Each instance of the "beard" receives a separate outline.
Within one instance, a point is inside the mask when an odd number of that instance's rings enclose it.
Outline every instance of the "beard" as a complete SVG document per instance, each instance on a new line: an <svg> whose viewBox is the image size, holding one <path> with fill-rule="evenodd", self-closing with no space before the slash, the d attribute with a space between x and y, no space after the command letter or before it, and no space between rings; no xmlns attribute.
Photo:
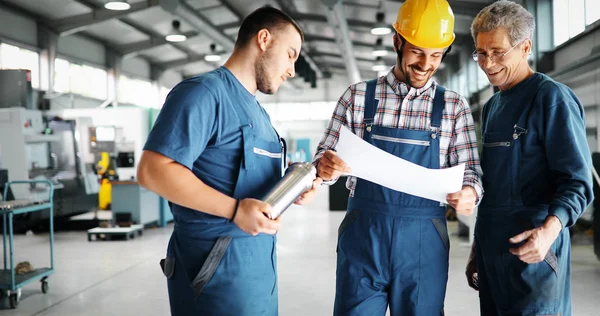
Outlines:
<svg viewBox="0 0 600 316"><path fill-rule="evenodd" d="M270 95L275 93L275 89L271 81L268 77L268 63L271 59L271 53L268 49L258 60L255 65L255 76L257 85L257 89L261 92L265 94L269 94Z"/></svg>
<svg viewBox="0 0 600 316"><path fill-rule="evenodd" d="M412 87L413 86L411 80L409 72L408 74L407 72L403 66L402 62L403 58L402 57L402 53L404 46L404 41L401 42L403 43L399 46L401 47L396 47L397 60L397 64L400 72L401 72L403 76L406 81L405 83L410 87Z"/></svg>

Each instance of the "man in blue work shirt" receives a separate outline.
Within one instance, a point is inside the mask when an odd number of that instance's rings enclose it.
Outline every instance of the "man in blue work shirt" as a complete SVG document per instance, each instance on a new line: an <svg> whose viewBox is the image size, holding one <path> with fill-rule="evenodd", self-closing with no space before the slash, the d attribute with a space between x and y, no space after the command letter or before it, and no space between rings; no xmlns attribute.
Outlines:
<svg viewBox="0 0 600 316"><path fill-rule="evenodd" d="M584 110L579 100L569 88L530 68L526 59L531 52L535 18L520 5L509 1L498 1L481 10L470 27L477 48L473 56L492 84L500 89L484 106L482 121L483 148L481 161L485 194L478 211L473 248L466 272L469 285L479 290L481 315L571 315L570 274L570 240L568 227L572 226L593 199L591 168L591 156L587 145Z"/></svg>
<svg viewBox="0 0 600 316"><path fill-rule="evenodd" d="M242 22L233 53L223 66L215 70L181 82L171 91L149 136L138 168L138 178L141 185L171 201L175 225L167 251L167 256L161 264L167 278L172 315L278 315L275 234L279 229L279 220L272 220L265 216L271 212L270 206L259 200L282 177L283 144L271 124L268 115L255 98L257 90L267 94L274 94L286 79L295 75L294 64L300 53L303 37L300 27L286 14L272 7L263 7L253 12ZM316 187L320 182L320 178L313 183L313 189L300 197L296 203L301 204L312 199Z"/></svg>

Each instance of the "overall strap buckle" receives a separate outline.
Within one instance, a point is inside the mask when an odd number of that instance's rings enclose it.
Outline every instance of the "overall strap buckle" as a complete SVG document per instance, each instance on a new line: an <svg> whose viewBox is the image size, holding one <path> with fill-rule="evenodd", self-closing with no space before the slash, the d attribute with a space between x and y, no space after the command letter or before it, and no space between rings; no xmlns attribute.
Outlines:
<svg viewBox="0 0 600 316"><path fill-rule="evenodd" d="M527 134L528 130L524 128L520 127L516 124L514 126L514 131L512 136L514 140L516 140L523 134Z"/></svg>

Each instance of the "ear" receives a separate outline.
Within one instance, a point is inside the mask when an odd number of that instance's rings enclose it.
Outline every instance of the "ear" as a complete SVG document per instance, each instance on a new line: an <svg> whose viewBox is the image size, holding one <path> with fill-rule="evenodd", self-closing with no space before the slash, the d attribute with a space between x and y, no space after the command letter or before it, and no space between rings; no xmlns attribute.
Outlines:
<svg viewBox="0 0 600 316"><path fill-rule="evenodd" d="M528 55L532 53L532 41L530 39L526 39L523 43L524 43L522 50L525 55Z"/></svg>
<svg viewBox="0 0 600 316"><path fill-rule="evenodd" d="M394 51L397 51L397 47L400 46L398 42L400 41L400 39L397 32L393 36L393 47Z"/></svg>
<svg viewBox="0 0 600 316"><path fill-rule="evenodd" d="M269 29L261 29L257 34L257 43L259 47L262 51L266 51L267 47L271 44L270 43L273 39L272 34L267 30Z"/></svg>

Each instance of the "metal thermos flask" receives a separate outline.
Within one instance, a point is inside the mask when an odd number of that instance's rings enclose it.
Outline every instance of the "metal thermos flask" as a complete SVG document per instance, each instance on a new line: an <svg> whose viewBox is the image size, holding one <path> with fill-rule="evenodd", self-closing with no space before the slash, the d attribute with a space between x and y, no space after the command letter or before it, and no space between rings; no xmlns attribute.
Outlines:
<svg viewBox="0 0 600 316"><path fill-rule="evenodd" d="M297 198L305 192L311 189L313 182L316 178L316 168L310 163L305 162L301 163L295 163L288 167L284 176L266 195L262 200L263 201L271 205L272 211L269 216L271 219L275 219L281 215Z"/></svg>

